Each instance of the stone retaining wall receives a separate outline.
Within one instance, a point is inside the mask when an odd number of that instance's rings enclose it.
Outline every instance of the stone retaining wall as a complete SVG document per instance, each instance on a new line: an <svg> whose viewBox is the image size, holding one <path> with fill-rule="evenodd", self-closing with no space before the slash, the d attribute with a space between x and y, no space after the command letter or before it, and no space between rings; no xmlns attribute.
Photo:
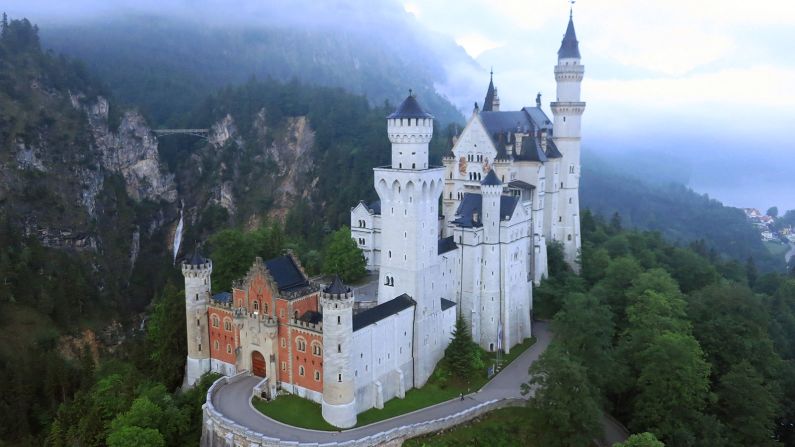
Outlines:
<svg viewBox="0 0 795 447"><path fill-rule="evenodd" d="M244 427L225 417L212 404L213 394L228 383L232 383L245 377L245 372L232 377L221 377L208 390L207 401L203 407L203 429L201 441L201 447L354 447L377 446L399 446L407 439L435 432L452 427L499 408L524 405L525 399L495 399L446 417L398 427L373 435L350 441L321 443L306 443L277 439ZM329 432L330 439L333 432Z"/></svg>

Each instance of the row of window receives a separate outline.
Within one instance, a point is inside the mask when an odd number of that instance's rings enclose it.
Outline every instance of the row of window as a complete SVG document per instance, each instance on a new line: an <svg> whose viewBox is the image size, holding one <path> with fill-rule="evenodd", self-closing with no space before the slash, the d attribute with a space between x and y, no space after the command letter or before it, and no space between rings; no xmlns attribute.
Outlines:
<svg viewBox="0 0 795 447"><path fill-rule="evenodd" d="M359 220L358 223L358 227L361 228L366 228L366 221L364 220Z"/></svg>
<svg viewBox="0 0 795 447"><path fill-rule="evenodd" d="M483 155L480 154L476 155L470 154L468 155L467 156L467 161L473 162L472 161L482 162L483 160Z"/></svg>
<svg viewBox="0 0 795 447"><path fill-rule="evenodd" d="M302 337L296 337L296 347L297 351L302 352L306 352L306 347L307 345L306 340ZM317 341L312 341L311 346L313 355L318 356L322 356L322 345ZM281 348L287 348L286 340L283 336L280 340Z"/></svg>
<svg viewBox="0 0 795 447"><path fill-rule="evenodd" d="M314 370L314 380L318 382L320 381L320 373L318 370ZM298 372L300 377L301 376L305 376L305 370L304 366L299 366ZM281 367L282 371L286 371L287 369L287 362L283 361L281 363Z"/></svg>
<svg viewBox="0 0 795 447"><path fill-rule="evenodd" d="M224 330L228 331L232 331L232 324L231 319L225 317L224 322ZM216 328L220 328L220 320L218 316L213 314L212 319L212 326Z"/></svg>
<svg viewBox="0 0 795 447"><path fill-rule="evenodd" d="M357 242L358 242L359 245L363 246L367 243L366 242L365 238L358 238Z"/></svg>
<svg viewBox="0 0 795 447"><path fill-rule="evenodd" d="M228 343L227 342L226 349L227 354L231 354L232 352L232 345ZM215 340L214 343L214 348L217 352L220 348L220 345L218 340Z"/></svg>
<svg viewBox="0 0 795 447"><path fill-rule="evenodd" d="M471 172L469 174L469 180L472 181L476 181L474 180L480 181L481 179L481 173L477 173Z"/></svg>

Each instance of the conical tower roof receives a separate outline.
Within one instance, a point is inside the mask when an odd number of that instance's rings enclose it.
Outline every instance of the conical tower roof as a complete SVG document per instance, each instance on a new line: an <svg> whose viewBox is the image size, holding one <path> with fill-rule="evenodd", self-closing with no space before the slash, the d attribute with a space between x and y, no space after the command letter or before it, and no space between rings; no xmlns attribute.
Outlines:
<svg viewBox="0 0 795 447"><path fill-rule="evenodd" d="M482 111L493 111L493 104L495 92L493 81L493 71L490 74L490 81L488 87L486 96L483 105Z"/></svg>
<svg viewBox="0 0 795 447"><path fill-rule="evenodd" d="M421 119L428 118L435 118L430 113L425 112L416 99L410 90L409 94L393 113L387 116L388 119L413 118Z"/></svg>
<svg viewBox="0 0 795 447"><path fill-rule="evenodd" d="M497 176L494 170L495 169L491 169L485 178L481 181L481 185L488 186L496 186L503 185L501 181Z"/></svg>
<svg viewBox="0 0 795 447"><path fill-rule="evenodd" d="M329 294L339 295L344 294L350 292L350 287L346 286L338 275L335 275L335 277L331 284L324 289L323 292Z"/></svg>
<svg viewBox="0 0 795 447"><path fill-rule="evenodd" d="M558 54L559 59L572 58L580 59L581 58L579 50L578 43L574 26L572 13L570 15L570 19L563 39Z"/></svg>

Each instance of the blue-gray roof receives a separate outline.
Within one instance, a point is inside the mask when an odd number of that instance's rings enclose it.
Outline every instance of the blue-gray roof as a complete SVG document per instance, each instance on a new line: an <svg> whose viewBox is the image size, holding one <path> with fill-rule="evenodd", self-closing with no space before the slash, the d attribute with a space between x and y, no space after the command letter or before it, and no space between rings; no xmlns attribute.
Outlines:
<svg viewBox="0 0 795 447"><path fill-rule="evenodd" d="M404 294L357 314L353 314L353 332L366 327L411 307L417 304L412 298Z"/></svg>
<svg viewBox="0 0 795 447"><path fill-rule="evenodd" d="M416 99L411 93L398 107L393 113L387 116L388 119L413 118L423 119L424 118L433 118L432 115L424 111Z"/></svg>
<svg viewBox="0 0 795 447"><path fill-rule="evenodd" d="M338 295L345 294L350 292L350 287L346 286L338 275L335 275L335 277L329 286L326 287L323 291L324 293Z"/></svg>
<svg viewBox="0 0 795 447"><path fill-rule="evenodd" d="M281 292L295 290L309 285L309 281L303 274L298 266L296 265L291 256L284 255L264 262L271 276L277 284L278 290Z"/></svg>
<svg viewBox="0 0 795 447"><path fill-rule="evenodd" d="M225 304L230 303L232 300L232 294L229 292L219 292L221 293L217 293L212 296L212 300L218 303Z"/></svg>
<svg viewBox="0 0 795 447"><path fill-rule="evenodd" d="M526 161L540 162L542 163L547 161L546 155L542 149L535 135L532 133L522 139L521 152L517 153L515 157L517 160Z"/></svg>
<svg viewBox="0 0 795 447"><path fill-rule="evenodd" d="M444 299L446 298L441 298L441 310L444 311L456 305L456 303L450 300Z"/></svg>
<svg viewBox="0 0 795 447"><path fill-rule="evenodd" d="M463 198L456 212L456 219L452 222L461 227L470 228L482 226L482 222L483 216L482 211L482 195L475 193L465 193ZM500 220L503 221L510 219L514 211L519 199L513 196L502 195L500 203ZM475 212L479 215L477 223L472 219Z"/></svg>
<svg viewBox="0 0 795 447"><path fill-rule="evenodd" d="M548 138L547 141L547 146L546 155L548 159L561 158L562 158L562 155L556 146L552 138Z"/></svg>
<svg viewBox="0 0 795 447"><path fill-rule="evenodd" d="M437 249L437 254L441 255L442 254L452 251L458 248L454 240L453 235L448 237L444 238L438 240Z"/></svg>
<svg viewBox="0 0 795 447"><path fill-rule="evenodd" d="M491 78L490 76L490 81L488 86L487 93L484 100L482 111L493 111L493 105L495 90L493 83L493 73Z"/></svg>
<svg viewBox="0 0 795 447"><path fill-rule="evenodd" d="M489 186L497 186L502 185L502 181L498 178L494 170L495 169L491 169L487 175L481 182L482 185Z"/></svg>
<svg viewBox="0 0 795 447"><path fill-rule="evenodd" d="M558 53L558 58L574 58L581 59L572 17L570 14L570 19Z"/></svg>
<svg viewBox="0 0 795 447"><path fill-rule="evenodd" d="M380 215L381 213L381 202L380 200L376 200L371 203L368 207L375 215Z"/></svg>

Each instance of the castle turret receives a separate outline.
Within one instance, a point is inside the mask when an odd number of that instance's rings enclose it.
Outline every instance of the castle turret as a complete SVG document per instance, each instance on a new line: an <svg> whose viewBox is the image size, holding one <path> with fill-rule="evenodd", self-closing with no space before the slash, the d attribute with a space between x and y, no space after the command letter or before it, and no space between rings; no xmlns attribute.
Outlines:
<svg viewBox="0 0 795 447"><path fill-rule="evenodd" d="M388 136L392 144L392 166L374 168L374 185L381 202L382 229L381 234L381 262L378 298L379 305L407 293L417 304L414 335L414 386L422 386L428 378L437 362L441 359L447 342L439 333L441 313L439 294L433 291L441 287L438 259L439 219L439 198L444 187L443 178L444 168L428 166L428 147L433 131L433 117L422 109L414 96L409 95L395 111L387 117Z"/></svg>
<svg viewBox="0 0 795 447"><path fill-rule="evenodd" d="M503 320L502 310L504 309L500 280L502 276L501 268L500 239L500 228L501 218L500 213L503 187L502 183L492 169L481 183L483 237L482 290L480 322L482 344L488 343L487 347L491 351L498 349L501 344L498 340L499 327Z"/></svg>
<svg viewBox="0 0 795 447"><path fill-rule="evenodd" d="M212 265L211 260L203 258L197 250L190 259L183 262L182 271L185 281L186 324L187 334L187 346L188 350L186 366L185 385L193 386L204 373L209 372L211 367L208 319L208 306L210 297Z"/></svg>
<svg viewBox="0 0 795 447"><path fill-rule="evenodd" d="M415 170L428 168L428 145L431 140L433 132L433 116L424 111L410 91L409 95L397 109L387 117L387 126L389 139L392 144L392 169L410 169Z"/></svg>
<svg viewBox="0 0 795 447"><path fill-rule="evenodd" d="M354 299L352 290L343 284L338 276L332 283L320 293L323 318L323 377L322 416L328 423L341 428L350 428L357 424L357 416L355 394L356 389L352 365L353 321L353 307Z"/></svg>
<svg viewBox="0 0 795 447"><path fill-rule="evenodd" d="M552 112L554 116L553 133L555 145L562 155L560 163L560 179L561 185L558 197L559 203L557 221L557 239L564 244L564 255L568 264L578 271L579 267L576 262L580 248L579 205L580 150L581 140L581 117L585 108L585 102L581 102L580 93L584 72L571 13L570 18L558 55L558 63L555 68L555 74L557 86L557 101L551 103Z"/></svg>

